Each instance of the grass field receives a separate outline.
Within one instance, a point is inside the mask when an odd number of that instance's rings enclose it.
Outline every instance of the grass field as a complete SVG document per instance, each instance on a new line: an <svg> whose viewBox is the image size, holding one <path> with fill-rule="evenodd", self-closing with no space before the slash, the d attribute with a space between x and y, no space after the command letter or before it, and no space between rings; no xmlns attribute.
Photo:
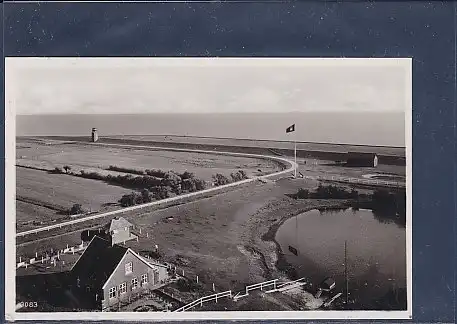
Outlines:
<svg viewBox="0 0 457 324"><path fill-rule="evenodd" d="M151 169L171 170L180 173L187 171L194 173L196 177L206 180L211 180L213 174L220 173L228 176L233 172L242 169L250 176L256 175L260 173L269 173L279 170L279 165L274 162L261 159L227 156L212 154L148 150L141 149L104 147L77 144L45 145L28 140L19 140L16 152L16 163L20 165L51 169L69 164L76 173L80 170L91 171L107 174L106 168L112 165L140 170Z"/></svg>
<svg viewBox="0 0 457 324"><path fill-rule="evenodd" d="M170 170L181 173L187 171L194 173L196 177L208 181L218 172L228 176L232 173L242 169L250 176L278 171L280 167L278 163L267 160L209 154L178 152L92 146L83 144L76 144L66 143L54 145L50 145L44 141L29 139L18 139L16 151L16 165L48 170L67 165L71 167L71 171L77 173L82 170L89 172L96 172L103 175L119 175L123 173L105 170L111 165L138 170L153 169ZM51 174L47 172L17 166L16 195L24 199L17 203L17 229L20 231L50 224L57 220L61 220L69 217L61 214L74 204L81 204L85 211L99 211L106 210L104 204L115 203L125 194L132 190L110 185L100 181L80 178L63 174Z"/></svg>
<svg viewBox="0 0 457 324"><path fill-rule="evenodd" d="M46 223L63 217L58 211L64 208L70 208L74 204L81 204L83 209L95 211L102 209L104 204L116 202L124 194L130 191L120 187L108 185L102 182L74 177L62 174L50 174L42 171L20 168L16 168L16 195L28 199L34 203L21 201L16 203L17 213L17 227L23 229L21 225L31 220L42 221ZM42 207L49 204L56 206L55 209L46 208Z"/></svg>

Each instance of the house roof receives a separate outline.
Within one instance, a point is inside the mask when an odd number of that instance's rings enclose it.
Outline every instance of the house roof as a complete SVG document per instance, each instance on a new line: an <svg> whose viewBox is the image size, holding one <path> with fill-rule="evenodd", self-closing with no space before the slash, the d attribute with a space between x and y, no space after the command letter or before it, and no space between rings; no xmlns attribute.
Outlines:
<svg viewBox="0 0 457 324"><path fill-rule="evenodd" d="M71 271L72 275L80 278L96 289L101 288L114 271L126 253L128 249L124 247L117 245L112 246L110 242L98 236L94 236L87 247L84 252L73 267Z"/></svg>
<svg viewBox="0 0 457 324"><path fill-rule="evenodd" d="M106 226L108 227L109 225L109 230L110 232L114 230L122 230L127 227L129 228L133 226L133 225L124 218L122 217L118 218L116 218L112 219L110 223Z"/></svg>

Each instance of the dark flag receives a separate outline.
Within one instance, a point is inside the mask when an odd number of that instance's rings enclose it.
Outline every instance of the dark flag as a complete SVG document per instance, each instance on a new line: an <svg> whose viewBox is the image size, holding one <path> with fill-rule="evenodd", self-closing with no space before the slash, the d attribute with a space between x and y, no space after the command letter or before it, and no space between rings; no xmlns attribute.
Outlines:
<svg viewBox="0 0 457 324"><path fill-rule="evenodd" d="M298 250L295 248L289 245L289 251L295 255L298 256Z"/></svg>
<svg viewBox="0 0 457 324"><path fill-rule="evenodd" d="M295 130L295 124L294 124L290 126L286 129L286 133L294 132Z"/></svg>

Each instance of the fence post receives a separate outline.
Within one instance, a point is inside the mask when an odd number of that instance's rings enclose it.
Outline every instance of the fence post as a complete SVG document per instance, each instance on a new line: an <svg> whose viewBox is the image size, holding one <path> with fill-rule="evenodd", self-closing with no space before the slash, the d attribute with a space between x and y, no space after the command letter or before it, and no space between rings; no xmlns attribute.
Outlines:
<svg viewBox="0 0 457 324"><path fill-rule="evenodd" d="M215 284L213 282L212 287L212 288L215 293Z"/></svg>
<svg viewBox="0 0 457 324"><path fill-rule="evenodd" d="M198 283L198 274L196 277L196 283Z"/></svg>
<svg viewBox="0 0 457 324"><path fill-rule="evenodd" d="M183 278L184 277L184 273L185 273L183 268L182 273Z"/></svg>

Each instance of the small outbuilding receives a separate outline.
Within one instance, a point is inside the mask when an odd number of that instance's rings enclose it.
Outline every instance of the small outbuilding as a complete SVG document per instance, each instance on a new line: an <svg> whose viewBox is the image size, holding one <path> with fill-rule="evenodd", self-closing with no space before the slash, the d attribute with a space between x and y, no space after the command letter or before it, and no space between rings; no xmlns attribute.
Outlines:
<svg viewBox="0 0 457 324"><path fill-rule="evenodd" d="M120 217L121 218L116 218L112 219L110 223L105 226L106 233L110 235L112 245L119 244L132 240L137 239L137 236L132 233L133 228L134 226L124 218Z"/></svg>
<svg viewBox="0 0 457 324"><path fill-rule="evenodd" d="M378 157L376 153L356 152L348 152L347 155L346 160L346 164L347 166L358 167L377 167L378 163Z"/></svg>

